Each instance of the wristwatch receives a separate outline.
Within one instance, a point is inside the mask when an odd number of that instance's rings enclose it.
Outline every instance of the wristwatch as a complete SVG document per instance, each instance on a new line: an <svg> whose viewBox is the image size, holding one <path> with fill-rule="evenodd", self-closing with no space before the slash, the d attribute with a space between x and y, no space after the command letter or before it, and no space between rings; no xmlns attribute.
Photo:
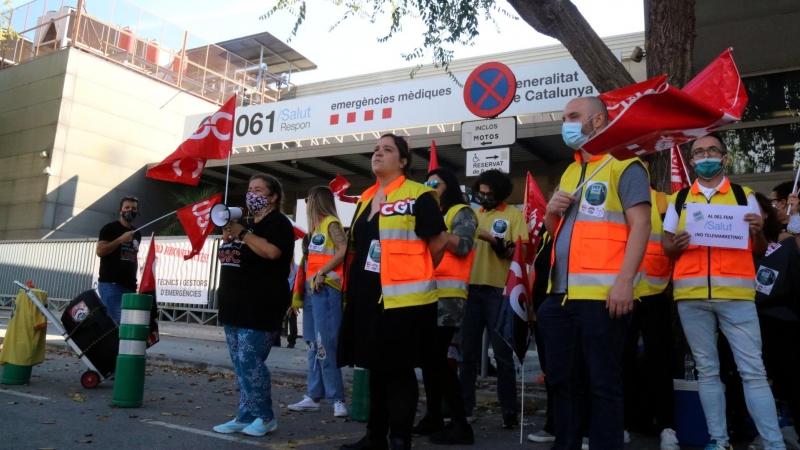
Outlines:
<svg viewBox="0 0 800 450"><path fill-rule="evenodd" d="M247 229L243 229L239 234L238 239L239 241L243 241L245 235L251 232Z"/></svg>

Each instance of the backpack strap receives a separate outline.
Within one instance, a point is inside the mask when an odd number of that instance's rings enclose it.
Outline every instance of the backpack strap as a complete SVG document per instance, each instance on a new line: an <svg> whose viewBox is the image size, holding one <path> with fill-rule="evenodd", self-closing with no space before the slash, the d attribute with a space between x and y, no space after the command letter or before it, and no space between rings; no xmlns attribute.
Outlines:
<svg viewBox="0 0 800 450"><path fill-rule="evenodd" d="M738 184L731 183L730 185L733 192L738 205L741 206L747 206L748 204L747 196L742 186Z"/></svg>
<svg viewBox="0 0 800 450"><path fill-rule="evenodd" d="M674 203L676 213L680 216L682 210L690 189L691 188L683 188L677 193L676 197L675 204Z"/></svg>

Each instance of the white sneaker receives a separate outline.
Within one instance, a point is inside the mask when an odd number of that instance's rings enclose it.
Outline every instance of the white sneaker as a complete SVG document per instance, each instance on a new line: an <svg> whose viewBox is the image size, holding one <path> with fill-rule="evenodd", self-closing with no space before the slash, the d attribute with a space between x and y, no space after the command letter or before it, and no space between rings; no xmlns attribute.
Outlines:
<svg viewBox="0 0 800 450"><path fill-rule="evenodd" d="M532 434L530 434L526 437L529 441L542 443L549 442L555 442L555 437L549 433L548 433L542 429Z"/></svg>
<svg viewBox="0 0 800 450"><path fill-rule="evenodd" d="M346 417L348 416L348 412L344 403L344 402L340 401L336 401L334 404L334 417Z"/></svg>
<svg viewBox="0 0 800 450"><path fill-rule="evenodd" d="M314 402L313 399L306 395L305 394L303 400L297 403L289 405L287 409L294 411L320 411L320 405L318 402Z"/></svg>
<svg viewBox="0 0 800 450"><path fill-rule="evenodd" d="M624 444L629 444L631 441L630 435L628 431L624 429L623 434L623 440Z"/></svg>
<svg viewBox="0 0 800 450"><path fill-rule="evenodd" d="M471 416L467 416L466 419L468 424L471 424L477 421L478 419L477 417L470 415Z"/></svg>
<svg viewBox="0 0 800 450"><path fill-rule="evenodd" d="M676 432L670 428L665 428L662 432L660 436L660 450L680 450L679 442L676 436Z"/></svg>
<svg viewBox="0 0 800 450"><path fill-rule="evenodd" d="M581 450L589 450L589 438L584 437L582 440Z"/></svg>

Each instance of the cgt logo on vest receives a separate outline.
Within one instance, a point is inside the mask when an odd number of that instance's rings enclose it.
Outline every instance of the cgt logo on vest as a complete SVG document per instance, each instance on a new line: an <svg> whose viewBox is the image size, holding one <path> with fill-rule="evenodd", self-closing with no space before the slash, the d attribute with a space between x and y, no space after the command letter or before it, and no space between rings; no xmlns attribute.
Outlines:
<svg viewBox="0 0 800 450"><path fill-rule="evenodd" d="M403 200L399 200L392 203L382 203L380 211L382 216L414 215L414 211L415 199L411 198L408 198Z"/></svg>

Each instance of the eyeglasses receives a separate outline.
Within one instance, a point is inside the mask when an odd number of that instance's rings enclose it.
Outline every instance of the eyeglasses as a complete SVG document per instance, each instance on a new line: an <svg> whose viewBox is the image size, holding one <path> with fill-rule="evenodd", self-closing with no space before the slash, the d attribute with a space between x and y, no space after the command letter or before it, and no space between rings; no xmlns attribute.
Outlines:
<svg viewBox="0 0 800 450"><path fill-rule="evenodd" d="M481 200L488 198L493 198L493 194L491 193L486 193L479 191L475 191L473 194L473 198L477 200L479 204Z"/></svg>
<svg viewBox="0 0 800 450"><path fill-rule="evenodd" d="M697 159L705 157L717 157L725 154L720 148L714 147L710 147L706 149L699 148L693 151L692 155L694 159Z"/></svg>
<svg viewBox="0 0 800 450"><path fill-rule="evenodd" d="M437 180L431 180L423 183L423 185L431 188L435 189L441 184L445 184L441 181Z"/></svg>

